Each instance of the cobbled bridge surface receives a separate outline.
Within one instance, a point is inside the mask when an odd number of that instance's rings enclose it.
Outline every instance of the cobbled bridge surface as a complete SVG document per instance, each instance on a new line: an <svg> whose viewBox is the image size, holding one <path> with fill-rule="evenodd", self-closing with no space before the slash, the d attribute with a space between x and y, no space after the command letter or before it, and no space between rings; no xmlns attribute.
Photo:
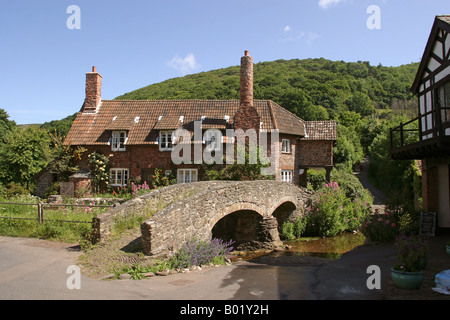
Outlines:
<svg viewBox="0 0 450 320"><path fill-rule="evenodd" d="M109 234L112 225L118 218L133 215L152 216L141 224L141 240L144 253L148 255L162 255L178 249L187 241L192 238L208 240L214 237L235 241L235 246L242 249L271 248L280 244L279 227L285 220L293 220L303 215L305 204L310 195L309 191L289 183L267 180L259 181L208 181L174 185L159 189L140 197L129 201L97 217L93 223L97 238L101 240Z"/></svg>

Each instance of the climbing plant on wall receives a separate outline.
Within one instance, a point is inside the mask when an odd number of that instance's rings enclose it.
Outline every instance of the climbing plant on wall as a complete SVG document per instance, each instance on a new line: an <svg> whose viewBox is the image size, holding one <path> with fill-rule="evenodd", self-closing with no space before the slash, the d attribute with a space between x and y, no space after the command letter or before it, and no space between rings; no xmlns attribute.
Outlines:
<svg viewBox="0 0 450 320"><path fill-rule="evenodd" d="M89 166L92 177L92 183L95 193L99 193L103 191L107 190L109 183L109 173L108 166L110 159L110 157L97 152L94 152L88 155Z"/></svg>

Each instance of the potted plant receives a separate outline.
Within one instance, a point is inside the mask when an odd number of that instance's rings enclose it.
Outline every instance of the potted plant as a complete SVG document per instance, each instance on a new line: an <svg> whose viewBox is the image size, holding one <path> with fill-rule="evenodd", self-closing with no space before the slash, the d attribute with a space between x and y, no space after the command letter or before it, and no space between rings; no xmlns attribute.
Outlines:
<svg viewBox="0 0 450 320"><path fill-rule="evenodd" d="M391 276L393 281L397 287L410 290L419 289L423 280L423 274L422 270L425 268L428 261L428 241L421 236L413 235L411 236L401 235L396 239L396 243L398 250L398 258L400 262L391 269Z"/></svg>
<svg viewBox="0 0 450 320"><path fill-rule="evenodd" d="M448 241L446 247L446 251L449 256L450 254L450 241Z"/></svg>

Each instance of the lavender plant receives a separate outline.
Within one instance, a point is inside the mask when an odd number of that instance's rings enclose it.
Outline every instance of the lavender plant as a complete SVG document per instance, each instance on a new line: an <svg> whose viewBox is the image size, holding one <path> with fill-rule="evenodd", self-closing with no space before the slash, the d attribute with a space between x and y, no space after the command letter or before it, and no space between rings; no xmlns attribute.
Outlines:
<svg viewBox="0 0 450 320"><path fill-rule="evenodd" d="M232 244L235 243L231 240L226 242L221 239L214 238L210 241L201 240L193 238L189 240L175 253L171 256L170 261L171 266L176 269L189 267L194 265L198 266L222 259L224 260L230 253L233 249Z"/></svg>

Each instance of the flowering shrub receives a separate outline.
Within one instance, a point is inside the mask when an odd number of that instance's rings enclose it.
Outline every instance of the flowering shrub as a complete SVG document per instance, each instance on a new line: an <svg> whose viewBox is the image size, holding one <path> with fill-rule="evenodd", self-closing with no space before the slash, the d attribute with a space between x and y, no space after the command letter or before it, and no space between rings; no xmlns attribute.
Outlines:
<svg viewBox="0 0 450 320"><path fill-rule="evenodd" d="M90 154L89 153L88 158L89 166L92 177L92 181L95 193L106 190L109 184L109 173L108 169L109 157L100 153L94 152Z"/></svg>
<svg viewBox="0 0 450 320"><path fill-rule="evenodd" d="M147 192L151 189L150 188L146 182L145 180L141 185L135 184L132 181L131 183L132 193L132 197L140 196L141 195Z"/></svg>
<svg viewBox="0 0 450 320"><path fill-rule="evenodd" d="M395 270L410 272L418 272L424 269L426 266L428 258L428 243L423 237L416 235L407 236L405 235L401 235L396 238L396 243L398 250L398 257L400 264L394 266Z"/></svg>
<svg viewBox="0 0 450 320"><path fill-rule="evenodd" d="M312 201L311 205L307 209L308 226L306 228L308 232L320 236L329 237L334 236L345 231L354 231L360 228L361 225L370 212L370 203L359 198L352 200L347 197L343 189L341 189L337 182L330 182L318 191Z"/></svg>
<svg viewBox="0 0 450 320"><path fill-rule="evenodd" d="M365 237L375 242L391 242L395 240L399 233L400 229L400 218L397 212L393 211L394 212L385 211L387 212L381 214L376 211L373 215L369 216L363 224L361 230Z"/></svg>
<svg viewBox="0 0 450 320"><path fill-rule="evenodd" d="M157 188L163 186L167 186L174 183L175 182L172 175L171 176L167 176L163 174L163 169L159 168L155 168L154 173L152 177L152 184L153 188Z"/></svg>
<svg viewBox="0 0 450 320"><path fill-rule="evenodd" d="M217 259L225 259L233 249L232 245L233 241L225 242L220 239L215 238L210 241L192 239L186 242L175 254L171 256L169 262L172 267L176 269L181 268L185 268L191 266L198 266L215 261L217 262Z"/></svg>

